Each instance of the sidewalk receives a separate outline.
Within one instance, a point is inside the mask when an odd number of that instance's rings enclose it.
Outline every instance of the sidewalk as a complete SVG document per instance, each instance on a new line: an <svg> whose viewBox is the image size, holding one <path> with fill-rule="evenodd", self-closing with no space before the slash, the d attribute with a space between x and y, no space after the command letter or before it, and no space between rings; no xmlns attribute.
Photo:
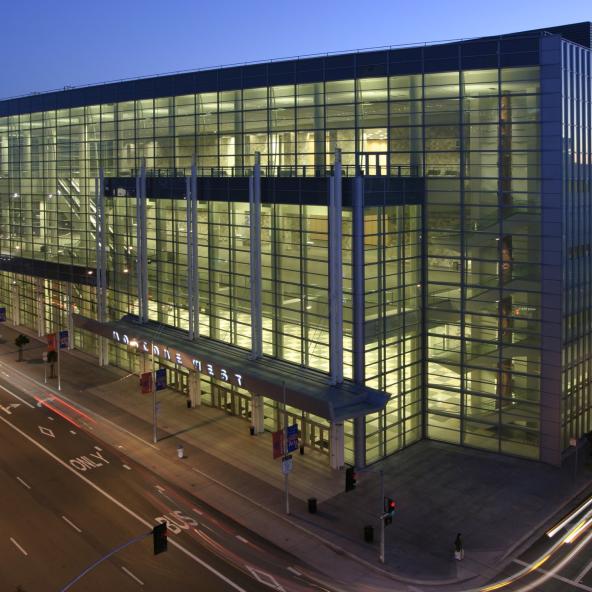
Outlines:
<svg viewBox="0 0 592 592"><path fill-rule="evenodd" d="M283 477L279 461L272 459L271 433L249 436L249 423L215 408L187 409L185 396L172 390L160 391L159 443L152 447L152 397L140 394L138 377L113 367L99 368L95 359L79 351L62 352L62 394L113 423L100 422L95 429L97 436L114 446L120 446L127 455L321 571L347 581L388 582L388 578L416 584L448 584L450 590L461 590L460 582L471 579L469 588L499 572L510 551L538 530L577 492L592 483L592 472L582 464L575 484L572 465L562 469L425 440L370 468L385 471L385 494L396 499L397 508L392 525L386 528L386 566L378 562L379 525L376 516L381 501L377 473L359 473L356 491L344 493L345 472L330 470L326 456L307 449L305 455L294 454L294 469L290 477L291 517L282 513ZM43 383L44 368L40 357L46 345L33 337L24 351L24 362L17 365L16 332L8 325L1 327L0 360ZM457 532L462 532L467 557L461 562L453 561L453 542ZM374 544L363 542L364 525L374 525ZM307 513L307 498L318 498L318 514ZM176 446L183 443L187 459L177 460ZM57 390L56 379L47 384Z"/></svg>

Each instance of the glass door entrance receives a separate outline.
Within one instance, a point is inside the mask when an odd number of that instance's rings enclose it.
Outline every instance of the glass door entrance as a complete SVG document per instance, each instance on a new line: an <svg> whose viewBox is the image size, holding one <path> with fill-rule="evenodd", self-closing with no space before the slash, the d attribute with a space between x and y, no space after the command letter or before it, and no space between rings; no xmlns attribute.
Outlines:
<svg viewBox="0 0 592 592"><path fill-rule="evenodd" d="M379 176L388 174L388 154L385 152L363 152L358 155L359 160L358 164L363 175L369 176Z"/></svg>

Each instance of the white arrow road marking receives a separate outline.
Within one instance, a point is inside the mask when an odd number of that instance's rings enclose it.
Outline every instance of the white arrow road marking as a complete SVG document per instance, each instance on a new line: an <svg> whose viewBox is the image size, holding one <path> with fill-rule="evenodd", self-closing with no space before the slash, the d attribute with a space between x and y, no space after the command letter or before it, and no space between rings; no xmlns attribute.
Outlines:
<svg viewBox="0 0 592 592"><path fill-rule="evenodd" d="M129 576L136 581L139 585L144 586L144 583L129 570L126 567L122 566L121 565L121 569Z"/></svg>
<svg viewBox="0 0 592 592"><path fill-rule="evenodd" d="M15 478L23 485L28 489L30 490L31 489L30 485L27 484L23 479L18 476Z"/></svg>
<svg viewBox="0 0 592 592"><path fill-rule="evenodd" d="M253 576L256 580L269 587L271 587L281 592L285 592L285 590L273 576L267 573L246 564L247 569L251 572Z"/></svg>
<svg viewBox="0 0 592 592"><path fill-rule="evenodd" d="M56 462L83 481L90 487L110 501L115 505L146 527L152 529L154 524L146 520L127 506L72 467L47 448L2 416L0 414L0 420L11 428L16 432L50 457ZM172 538L170 538L169 543L197 563L212 573L231 587L239 592L247 592L242 587L208 563L187 549L182 545Z"/></svg>
<svg viewBox="0 0 592 592"><path fill-rule="evenodd" d="M14 393L10 390L4 386L0 386L0 389L4 390L6 392L10 395L18 400L30 408L34 410L35 406L22 398Z"/></svg>
<svg viewBox="0 0 592 592"><path fill-rule="evenodd" d="M16 403L17 404L12 403L14 404L10 404L5 407L4 406L0 406L0 409L6 413L7 415L11 415L13 413L9 410L14 409L20 406L20 404Z"/></svg>
<svg viewBox="0 0 592 592"><path fill-rule="evenodd" d="M75 530L79 533L82 533L82 530L76 525L66 517L62 515L61 518Z"/></svg>
<svg viewBox="0 0 592 592"><path fill-rule="evenodd" d="M10 537L10 541L24 554L22 555L28 556L28 554L27 552L14 538Z"/></svg>
<svg viewBox="0 0 592 592"><path fill-rule="evenodd" d="M42 434L52 438L55 438L54 432L51 429L43 427L44 426L38 426L39 430Z"/></svg>

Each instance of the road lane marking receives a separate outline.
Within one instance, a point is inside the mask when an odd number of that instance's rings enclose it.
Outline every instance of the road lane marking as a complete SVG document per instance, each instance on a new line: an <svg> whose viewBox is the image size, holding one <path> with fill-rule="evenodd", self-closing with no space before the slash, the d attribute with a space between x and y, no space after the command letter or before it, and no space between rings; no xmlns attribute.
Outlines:
<svg viewBox="0 0 592 592"><path fill-rule="evenodd" d="M21 551L23 555L28 556L28 554L27 552L14 538L10 537L10 541Z"/></svg>
<svg viewBox="0 0 592 592"><path fill-rule="evenodd" d="M592 570L592 560L575 578L575 582L580 582L589 571Z"/></svg>
<svg viewBox="0 0 592 592"><path fill-rule="evenodd" d="M4 390L6 392L10 395L18 400L32 409L35 409L35 406L19 396L14 393L4 386L0 384L0 389Z"/></svg>
<svg viewBox="0 0 592 592"><path fill-rule="evenodd" d="M132 470L131 467L127 466L129 465L123 464L123 468L127 469L125 470L130 470L130 471Z"/></svg>
<svg viewBox="0 0 592 592"><path fill-rule="evenodd" d="M113 496L76 470L40 443L5 418L0 415L0 420L49 456L59 464L83 481L92 488L135 519L151 530L154 526L154 524L146 520ZM187 549L171 537L169 543L187 556L206 569L233 588L239 592L246 592L246 590L219 571L211 565Z"/></svg>
<svg viewBox="0 0 592 592"><path fill-rule="evenodd" d="M48 420L53 421L55 420L53 417L49 416L48 415Z"/></svg>
<svg viewBox="0 0 592 592"><path fill-rule="evenodd" d="M571 580L560 575L540 568L538 568L534 571L540 572L541 574L548 575L553 578L583 590L585 590L588 592L592 592L592 588L573 580ZM519 559L514 559L513 562L518 564L524 567L531 565Z"/></svg>
<svg viewBox="0 0 592 592"><path fill-rule="evenodd" d="M63 515L62 514L61 518L75 530L79 533L82 533L82 530L66 517Z"/></svg>
<svg viewBox="0 0 592 592"><path fill-rule="evenodd" d="M203 512L195 508L192 508L193 511L197 514L201 516L203 515Z"/></svg>
<svg viewBox="0 0 592 592"><path fill-rule="evenodd" d="M73 435L76 435L77 433L76 431L72 430L70 430L69 433Z"/></svg>
<svg viewBox="0 0 592 592"><path fill-rule="evenodd" d="M18 476L17 475L16 479L29 490L31 489L31 486L26 483L23 479Z"/></svg>
<svg viewBox="0 0 592 592"><path fill-rule="evenodd" d="M15 409L19 407L21 405L17 403L13 403L6 406L7 407L1 406L0 405L0 409L6 413L8 415L12 415L11 409Z"/></svg>
<svg viewBox="0 0 592 592"><path fill-rule="evenodd" d="M136 581L139 585L144 586L144 583L136 576L129 570L126 567L122 566L121 565L121 569L129 576Z"/></svg>
<svg viewBox="0 0 592 592"><path fill-rule="evenodd" d="M38 426L39 430L42 434L52 438L55 438L54 432L51 429L43 427L44 426Z"/></svg>
<svg viewBox="0 0 592 592"><path fill-rule="evenodd" d="M295 575L298 576L302 576L302 573L297 570L294 568L290 566L286 569Z"/></svg>
<svg viewBox="0 0 592 592"><path fill-rule="evenodd" d="M236 535L236 538L240 541L246 544L248 544L248 540L243 537L239 535Z"/></svg>

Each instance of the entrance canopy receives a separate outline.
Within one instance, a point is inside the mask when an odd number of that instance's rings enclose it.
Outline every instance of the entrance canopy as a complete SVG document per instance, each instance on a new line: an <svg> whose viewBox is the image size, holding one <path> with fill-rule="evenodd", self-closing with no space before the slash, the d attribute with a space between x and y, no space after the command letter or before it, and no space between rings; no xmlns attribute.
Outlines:
<svg viewBox="0 0 592 592"><path fill-rule="evenodd" d="M245 389L256 395L261 395L311 413L332 422L339 422L379 411L386 405L388 395L377 390L357 385L347 380L338 385L329 385L327 375L271 358L251 359L247 351L203 337L189 340L185 332L153 322L139 323L134 315L127 315L117 322L99 322L80 315L73 315L75 326L137 349L141 353L151 354L222 381Z"/></svg>

